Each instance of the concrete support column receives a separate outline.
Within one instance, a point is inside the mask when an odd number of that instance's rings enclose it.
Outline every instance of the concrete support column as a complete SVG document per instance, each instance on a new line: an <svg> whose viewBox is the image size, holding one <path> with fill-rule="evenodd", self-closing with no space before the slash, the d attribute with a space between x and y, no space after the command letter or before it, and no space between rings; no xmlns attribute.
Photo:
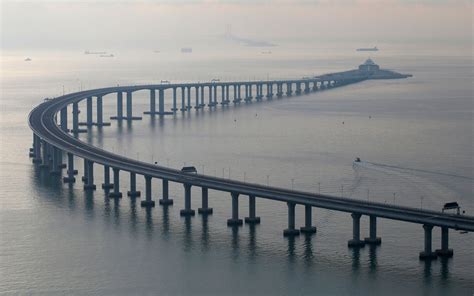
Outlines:
<svg viewBox="0 0 474 296"><path fill-rule="evenodd" d="M292 94L292 83L287 83L287 96L291 96Z"/></svg>
<svg viewBox="0 0 474 296"><path fill-rule="evenodd" d="M145 114L149 114L153 115L156 114L156 93L155 89L151 89L150 92L150 110L149 112L145 112Z"/></svg>
<svg viewBox="0 0 474 296"><path fill-rule="evenodd" d="M103 101L102 96L98 96L97 98L96 109L97 115L96 113L97 120L96 125L98 126L102 126L103 124Z"/></svg>
<svg viewBox="0 0 474 296"><path fill-rule="evenodd" d="M40 165L41 168L48 168L49 166L49 162L48 147L48 143L43 140L41 141L42 145L42 162Z"/></svg>
<svg viewBox="0 0 474 296"><path fill-rule="evenodd" d="M353 239L349 240L348 242L348 246L351 247L362 247L366 244L365 243L364 241L360 239L360 222L361 214L357 213L352 213L351 216L353 220Z"/></svg>
<svg viewBox="0 0 474 296"><path fill-rule="evenodd" d="M254 195L249 195L249 216L247 217L245 217L245 223L252 224L256 224L260 223L260 217L257 217L256 214L256 199Z"/></svg>
<svg viewBox="0 0 474 296"><path fill-rule="evenodd" d="M92 107L93 102L92 101L92 97L88 97L86 100L86 113L87 118L86 125L89 127L93 125L93 112Z"/></svg>
<svg viewBox="0 0 474 296"><path fill-rule="evenodd" d="M200 208L198 208L198 213L205 215L208 215L213 213L213 209L208 207L208 188L206 187L202 187L202 207Z"/></svg>
<svg viewBox="0 0 474 296"><path fill-rule="evenodd" d="M164 93L164 89L159 89L159 98L158 111L160 115L164 115L166 114L165 109L164 100L165 102Z"/></svg>
<svg viewBox="0 0 474 296"><path fill-rule="evenodd" d="M173 89L173 105L172 110L175 114L178 109L177 108L177 89L175 86Z"/></svg>
<svg viewBox="0 0 474 296"><path fill-rule="evenodd" d="M169 196L169 182L167 179L163 179L162 182L162 199L159 200L159 204L165 206L174 204L173 203L173 199L170 199Z"/></svg>
<svg viewBox="0 0 474 296"><path fill-rule="evenodd" d="M217 88L219 87L215 86L213 88L213 106L216 106L217 104Z"/></svg>
<svg viewBox="0 0 474 296"><path fill-rule="evenodd" d="M209 85L208 101L208 106L211 107L213 106L213 89L212 85Z"/></svg>
<svg viewBox="0 0 474 296"><path fill-rule="evenodd" d="M42 162L41 151L41 139L35 134L33 134L33 155L33 163L40 163Z"/></svg>
<svg viewBox="0 0 474 296"><path fill-rule="evenodd" d="M87 183L87 177L89 172L88 169L88 161L85 159L84 158L83 165L83 175L81 179L84 183Z"/></svg>
<svg viewBox="0 0 474 296"><path fill-rule="evenodd" d="M120 120L124 119L123 114L123 95L122 91L118 91L120 92L117 92L117 115L115 116L110 117L110 119Z"/></svg>
<svg viewBox="0 0 474 296"><path fill-rule="evenodd" d="M229 103L230 101L230 96L229 94L230 90L229 92L230 87L228 84L226 87L226 103Z"/></svg>
<svg viewBox="0 0 474 296"><path fill-rule="evenodd" d="M110 167L108 165L104 165L104 183L102 184L102 188L106 190L108 190L114 187L114 185L110 183Z"/></svg>
<svg viewBox="0 0 474 296"><path fill-rule="evenodd" d="M120 191L120 169L116 168L113 168L113 180L114 178L113 187L113 192L110 192L108 196L112 198L120 198L122 197L122 193Z"/></svg>
<svg viewBox="0 0 474 296"><path fill-rule="evenodd" d="M242 219L239 219L239 204L238 200L239 196L239 193L233 192L231 193L232 201L232 218L227 220L227 225L230 226L238 226L243 224L243 223Z"/></svg>
<svg viewBox="0 0 474 296"><path fill-rule="evenodd" d="M127 91L126 94L126 113L127 111L126 118L128 120L140 120L143 118L141 117L133 116L133 112L132 108L133 104L132 97L132 93L131 91Z"/></svg>
<svg viewBox="0 0 474 296"><path fill-rule="evenodd" d="M59 152L57 147L51 146L50 150L51 148L52 163L49 168L51 170L49 171L51 175L58 175L60 174L59 161Z"/></svg>
<svg viewBox="0 0 474 296"><path fill-rule="evenodd" d="M189 85L187 88L187 104L186 108L188 111L192 109L191 102L191 88Z"/></svg>
<svg viewBox="0 0 474 296"><path fill-rule="evenodd" d="M308 205L305 205L305 226L300 228L300 231L303 233L309 234L316 233L316 227L314 226L312 226L312 206Z"/></svg>
<svg viewBox="0 0 474 296"><path fill-rule="evenodd" d="M180 111L184 112L185 111L187 110L185 103L185 87L181 87L181 107Z"/></svg>
<svg viewBox="0 0 474 296"><path fill-rule="evenodd" d="M238 102L237 91L237 85L234 84L233 87L233 91L234 89L233 93L234 97L233 102L236 103Z"/></svg>
<svg viewBox="0 0 474 296"><path fill-rule="evenodd" d="M283 235L286 236L295 236L300 234L300 230L296 229L295 228L295 208L296 204L292 202L287 202L288 210L288 228L284 230Z"/></svg>
<svg viewBox="0 0 474 296"><path fill-rule="evenodd" d="M202 105L199 100L199 97L204 98L204 87L202 86L200 87L196 86L195 89L195 109L199 109L203 106L200 105ZM200 96L199 94L200 91Z"/></svg>
<svg viewBox="0 0 474 296"><path fill-rule="evenodd" d="M96 186L94 183L94 175L93 166L94 162L89 160L85 160L87 161L87 178L86 183L84 186L84 190L96 190Z"/></svg>
<svg viewBox="0 0 474 296"><path fill-rule="evenodd" d="M180 211L180 215L183 216L193 216L195 215L195 211L191 209L191 189L192 185L186 183L182 185L184 185L185 193L185 208Z"/></svg>
<svg viewBox="0 0 474 296"><path fill-rule="evenodd" d="M313 83L313 91L317 91L318 90L317 83L315 80Z"/></svg>
<svg viewBox="0 0 474 296"><path fill-rule="evenodd" d="M367 244L377 245L381 244L381 238L379 237L377 237L377 217L372 215L370 216L369 217L369 237L368 237L364 239Z"/></svg>
<svg viewBox="0 0 474 296"><path fill-rule="evenodd" d="M67 110L67 106L61 109L60 118L60 125L62 130L66 132L68 131L68 121Z"/></svg>
<svg viewBox="0 0 474 296"><path fill-rule="evenodd" d="M126 105L127 119L130 120L133 118L132 101L132 92L128 91L126 94Z"/></svg>
<svg viewBox="0 0 474 296"><path fill-rule="evenodd" d="M431 225L425 224L423 225L424 233L424 251L420 252L419 257L421 260L425 260L436 259L437 257L436 253L432 251L432 232L433 226Z"/></svg>
<svg viewBox="0 0 474 296"><path fill-rule="evenodd" d="M155 206L155 202L153 201L151 196L152 194L152 177L150 176L145 175L145 193L146 199L142 201L141 202L141 206L144 207L153 207Z"/></svg>
<svg viewBox="0 0 474 296"><path fill-rule="evenodd" d="M221 104L225 104L224 103L226 100L225 94L226 88L223 84L221 87ZM216 102L217 104L217 101Z"/></svg>
<svg viewBox="0 0 474 296"><path fill-rule="evenodd" d="M253 86L251 83L249 86L249 98L252 99L253 99L253 93L251 92L253 92L252 88L253 90Z"/></svg>
<svg viewBox="0 0 474 296"><path fill-rule="evenodd" d="M80 111L79 108L79 104L78 102L74 102L72 105L72 117L73 115L72 122L72 128L71 132L72 132L75 134L80 133L87 132L87 130L78 128L80 124L79 121L79 115Z"/></svg>
<svg viewBox="0 0 474 296"><path fill-rule="evenodd" d="M141 194L141 192L136 190L136 173L132 172L130 172L130 191L127 192L127 195L132 198L137 197L139 197Z"/></svg>
<svg viewBox="0 0 474 296"><path fill-rule="evenodd" d="M451 249L449 249L449 228L445 227L441 227L441 249L437 249L436 252L437 255L441 257L452 257L453 255L453 250Z"/></svg>
<svg viewBox="0 0 474 296"><path fill-rule="evenodd" d="M67 177L64 177L63 180L64 183L73 183L75 182L75 178L74 176L77 172L77 170L74 170L74 157L72 153L67 153L68 157L68 164Z"/></svg>

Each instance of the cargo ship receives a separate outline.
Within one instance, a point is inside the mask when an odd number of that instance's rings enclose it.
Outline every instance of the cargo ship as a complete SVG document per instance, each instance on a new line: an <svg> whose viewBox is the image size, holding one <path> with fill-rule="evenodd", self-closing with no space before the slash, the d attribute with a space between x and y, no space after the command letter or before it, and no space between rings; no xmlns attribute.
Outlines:
<svg viewBox="0 0 474 296"><path fill-rule="evenodd" d="M375 46L372 48L359 48L355 50L357 51L378 51L379 49Z"/></svg>

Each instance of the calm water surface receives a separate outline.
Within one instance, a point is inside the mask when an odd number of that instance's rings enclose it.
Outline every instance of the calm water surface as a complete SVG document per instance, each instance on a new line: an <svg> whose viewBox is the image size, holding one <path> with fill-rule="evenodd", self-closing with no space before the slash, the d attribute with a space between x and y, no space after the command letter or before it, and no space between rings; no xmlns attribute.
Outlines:
<svg viewBox="0 0 474 296"><path fill-rule="evenodd" d="M474 239L471 235L450 231L450 243L455 253L452 259L424 263L417 259L423 247L423 233L421 225L379 219L378 229L383 242L378 248L347 249L352 227L350 214L314 209L314 220L319 232L315 236L289 239L282 236L287 220L285 203L257 200L257 212L263 222L255 227L228 228L225 221L230 215L230 195L210 190L210 203L215 213L207 218L197 215L187 220L178 216L183 204L183 185L171 184L170 191L175 204L167 209L160 207L146 210L125 196L117 201L109 200L100 188L92 194L85 193L80 182L70 187L33 166L27 156L33 137L26 123L28 112L44 98L79 89L115 85L150 83L165 79L175 81L207 81L213 78L225 80L297 77L350 69L363 62L366 56L342 50L294 48L264 56L252 51L180 55L170 53L126 52L113 59L102 59L77 52L63 53L27 53L34 61L24 63L25 53L5 52L2 57L0 180L3 192L0 199L0 294L68 294L125 295L132 294L167 295L195 294L330 295L358 294L389 295L471 295L474 290ZM427 56L421 51L406 52L395 50L377 53L373 59L383 67L413 74L411 79L371 81L303 96L208 111L153 119L145 115L142 121L112 125L80 136L82 140L129 157L179 168L184 165L193 165L206 174L270 185L409 206L438 209L447 201L457 200L469 214L473 215L473 77L472 56L439 53ZM134 112L141 113L148 108L148 93L139 92L134 95ZM115 96L105 96L106 119L115 113ZM240 216L248 215L247 197L241 196ZM193 188L193 208L200 207L200 190ZM153 186L155 200L160 197L161 184L155 179ZM126 193L129 176L122 172L121 191ZM433 244L436 249L440 244L439 229L434 228ZM368 235L368 218L363 216L361 234ZM96 166L96 185L102 183L102 167ZM303 225L303 209L297 206L297 225ZM353 167L353 159L358 156L364 161ZM138 186L143 190L145 181L138 177ZM78 159L75 166L82 172L82 162Z"/></svg>

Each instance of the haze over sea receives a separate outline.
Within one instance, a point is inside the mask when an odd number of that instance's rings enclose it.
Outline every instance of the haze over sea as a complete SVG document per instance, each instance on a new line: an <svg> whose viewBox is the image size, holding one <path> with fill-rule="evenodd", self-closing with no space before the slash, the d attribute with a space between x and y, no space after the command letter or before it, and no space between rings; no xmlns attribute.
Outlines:
<svg viewBox="0 0 474 296"><path fill-rule="evenodd" d="M421 225L378 219L378 232L384 242L377 248L347 249L347 241L353 233L350 214L314 209L314 222L319 231L312 237L283 238L282 232L288 222L285 203L257 200L257 213L263 222L255 227L228 228L225 221L230 215L230 195L210 191L210 204L215 213L206 219L198 215L187 220L178 216L184 202L182 185L170 184L170 193L175 203L167 210L159 206L147 211L125 196L118 201L108 200L100 188L91 195L84 193L80 179L72 188L33 166L28 156L33 136L27 124L28 112L44 99L75 91L110 86L184 81L235 80L296 78L356 68L370 56L382 68L413 74L412 78L397 80L373 80L301 96L204 111L153 119L144 114L142 121L96 129L80 136L83 140L128 157L180 168L184 165L195 165L201 173L258 183L360 199L439 210L445 202L458 201L467 214L474 215L473 190L473 67L472 48L442 47L390 44L377 44L381 51L374 53L356 52L357 44L294 45L289 43L271 49L272 54L262 54L259 48L224 45L218 48L203 44L193 47L193 54L181 54L178 48L170 48L154 54L153 49L117 50L104 49L114 54L115 58L103 58L78 51L3 51L1 60L0 173L0 294L72 294L117 295L141 294L160 295L200 294L333 295L471 295L474 290L473 235L450 231L450 243L455 253L453 258L424 263L417 258L423 247L423 230ZM139 114L148 109L148 92L134 93L134 113ZM116 97L108 94L104 99L105 119L115 114ZM192 208L200 207L200 190L194 188ZM242 195L239 215L247 216L247 198ZM368 236L368 218L362 217L361 236ZM433 247L439 248L440 232L436 227L433 233ZM121 192L128 190L128 174L121 175ZM102 183L102 167L95 166L96 185ZM297 226L303 225L303 207L297 207ZM158 199L162 186L155 179L153 199ZM82 160L76 159L76 166L82 174ZM138 187L143 190L145 181L138 177ZM356 157L363 159L360 164L352 165Z"/></svg>

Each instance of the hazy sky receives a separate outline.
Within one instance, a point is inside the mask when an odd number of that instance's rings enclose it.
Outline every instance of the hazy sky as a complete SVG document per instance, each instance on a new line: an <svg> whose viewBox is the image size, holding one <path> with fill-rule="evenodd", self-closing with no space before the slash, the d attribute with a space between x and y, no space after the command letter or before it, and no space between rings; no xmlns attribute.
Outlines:
<svg viewBox="0 0 474 296"><path fill-rule="evenodd" d="M321 1L299 0L261 1L249 0L210 0L206 1L178 0L119 1L105 0L74 1L70 0L44 1L27 1L1 0L1 48L8 49L54 48L60 49L129 48L172 46L220 41L217 36L224 34L226 24L231 24L233 33L239 36L278 43L293 42L358 42L369 45L384 43L420 42L462 44L473 44L473 1L411 0L383 0L377 1L357 0Z"/></svg>

